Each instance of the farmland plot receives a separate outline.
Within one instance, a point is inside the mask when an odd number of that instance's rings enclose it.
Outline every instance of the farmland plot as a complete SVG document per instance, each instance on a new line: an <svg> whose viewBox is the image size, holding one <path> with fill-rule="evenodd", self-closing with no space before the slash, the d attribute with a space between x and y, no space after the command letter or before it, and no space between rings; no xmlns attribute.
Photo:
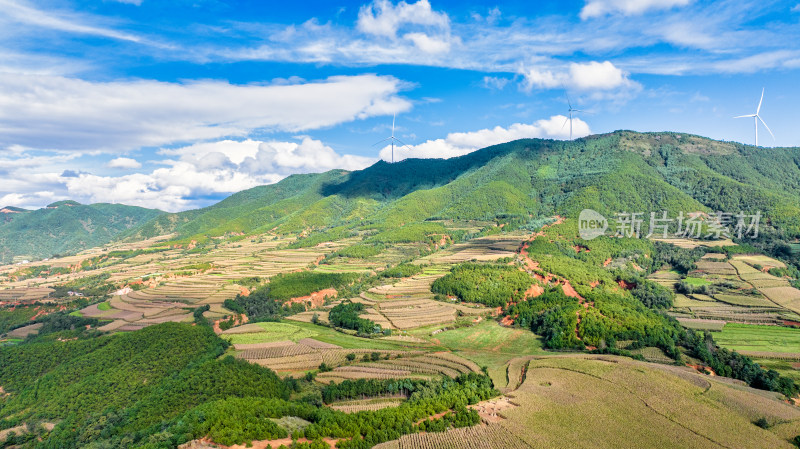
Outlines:
<svg viewBox="0 0 800 449"><path fill-rule="evenodd" d="M530 449L529 445L503 427L497 424L489 424L464 428L450 429L444 432L421 433L405 435L399 439L377 445L374 449L499 449Z"/></svg>
<svg viewBox="0 0 800 449"><path fill-rule="evenodd" d="M777 400L766 399L754 390L717 381L712 377L688 373L679 377L643 363L615 357L548 357L531 361L523 384L513 395L512 400L520 406L502 411L505 418L498 424L520 438L531 447L630 447L632 440L642 447L683 448L734 447L741 448L792 447L778 434L752 426L752 416L758 415L773 420L779 417L800 420L800 410ZM720 396L703 394L709 383L723 391L741 390L748 399L733 405L729 399L722 400ZM696 383L684 378L693 377L703 381Z"/></svg>

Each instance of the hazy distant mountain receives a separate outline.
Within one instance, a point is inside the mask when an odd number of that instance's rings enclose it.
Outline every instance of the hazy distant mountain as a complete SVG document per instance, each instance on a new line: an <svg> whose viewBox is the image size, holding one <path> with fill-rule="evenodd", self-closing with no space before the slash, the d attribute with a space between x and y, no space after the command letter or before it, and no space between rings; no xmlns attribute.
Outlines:
<svg viewBox="0 0 800 449"><path fill-rule="evenodd" d="M101 245L110 242L120 233L164 213L162 211L124 205L103 203L88 205L82 205L74 201L60 201L38 210L31 211L14 207L4 207L0 209L0 262L7 263L20 261L25 259L34 260L51 257L55 254L66 254Z"/></svg>

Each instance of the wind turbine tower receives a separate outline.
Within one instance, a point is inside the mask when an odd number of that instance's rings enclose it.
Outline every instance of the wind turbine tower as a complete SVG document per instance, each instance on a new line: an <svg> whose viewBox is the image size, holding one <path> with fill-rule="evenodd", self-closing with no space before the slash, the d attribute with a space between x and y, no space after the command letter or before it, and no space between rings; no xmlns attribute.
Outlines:
<svg viewBox="0 0 800 449"><path fill-rule="evenodd" d="M764 88L762 88L762 95L757 107L756 113L754 114L743 115L734 117L735 118L754 118L755 138L755 145L758 146L758 122L760 121L770 134L775 141L775 136L767 125L759 115L763 100L764 96Z"/></svg>
<svg viewBox="0 0 800 449"><path fill-rule="evenodd" d="M393 117L391 136L387 138L373 144L373 146L380 144L387 141L391 141L391 162L394 163L394 153L395 141L399 143L407 148L411 151L411 148L399 139L395 137L394 132L395 132L395 128L396 114L394 114Z"/></svg>
<svg viewBox="0 0 800 449"><path fill-rule="evenodd" d="M571 102L568 95L565 90L565 95L567 99L569 108L568 111L569 116L562 126L562 130L568 121L570 125L570 129L569 140L573 140L573 112L584 112L584 111L576 109L572 107Z"/></svg>

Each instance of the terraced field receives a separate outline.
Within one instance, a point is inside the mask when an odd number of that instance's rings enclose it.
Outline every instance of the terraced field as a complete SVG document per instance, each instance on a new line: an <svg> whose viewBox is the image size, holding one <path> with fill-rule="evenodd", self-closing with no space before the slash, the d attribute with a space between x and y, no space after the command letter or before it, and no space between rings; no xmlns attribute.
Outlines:
<svg viewBox="0 0 800 449"><path fill-rule="evenodd" d="M650 279L668 288L673 288L676 282L684 282L696 287L709 286L714 290L711 296L698 293L676 295L672 313L689 328L717 330L726 322L753 324L769 324L782 325L786 322L800 319L800 290L791 287L786 279L779 278L753 267L757 264L766 267L783 267L784 263L762 255L737 255L727 261L723 254L708 253L697 264L697 270L692 271L689 278L681 279L677 273L666 271L658 271L649 276ZM708 324L709 320L719 321L719 325Z"/></svg>
<svg viewBox="0 0 800 449"><path fill-rule="evenodd" d="M408 353L389 353L383 352L383 360L367 361L345 366L338 367L331 371L317 374L316 380L323 383L338 382L349 379L384 379L407 378L428 378L440 376L456 377L461 374L471 372L480 372L480 368L474 363L451 353L434 353L413 355Z"/></svg>
<svg viewBox="0 0 800 449"><path fill-rule="evenodd" d="M514 232L512 233L490 236L474 239L464 243L455 244L443 250L419 259L419 263L444 264L452 264L464 262L472 260L487 261L494 261L498 259L515 256L516 252L528 235L521 232Z"/></svg>
<svg viewBox="0 0 800 449"><path fill-rule="evenodd" d="M330 405L332 409L348 413L356 413L362 411L372 411L390 407L394 407L398 406L404 402L404 398L397 398L389 397L387 398L377 398L361 400L343 401L338 401Z"/></svg>

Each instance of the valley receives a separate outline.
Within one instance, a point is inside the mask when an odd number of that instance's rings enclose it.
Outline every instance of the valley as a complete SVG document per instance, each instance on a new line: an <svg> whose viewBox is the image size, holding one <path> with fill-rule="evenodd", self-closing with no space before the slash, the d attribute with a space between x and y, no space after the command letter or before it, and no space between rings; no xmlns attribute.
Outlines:
<svg viewBox="0 0 800 449"><path fill-rule="evenodd" d="M16 429L5 446L38 447L38 440L65 447L234 447L238 445L359 448L494 447L621 447L634 440L650 447L790 447L800 432L800 347L800 273L797 268L794 191L762 188L767 157L747 147L686 136L621 132L574 142L518 141L447 160L432 161L423 173L418 160L376 165L363 171L293 176L277 184L242 192L204 210L158 215L109 243L69 255L0 266L0 429ZM769 220L760 239L657 239L605 236L585 241L579 235L578 212L587 206L606 214L633 208L710 212L730 201L743 208L756 198ZM717 198L703 180L712 175L739 193ZM752 169L735 172L725 161L745 153Z"/></svg>

